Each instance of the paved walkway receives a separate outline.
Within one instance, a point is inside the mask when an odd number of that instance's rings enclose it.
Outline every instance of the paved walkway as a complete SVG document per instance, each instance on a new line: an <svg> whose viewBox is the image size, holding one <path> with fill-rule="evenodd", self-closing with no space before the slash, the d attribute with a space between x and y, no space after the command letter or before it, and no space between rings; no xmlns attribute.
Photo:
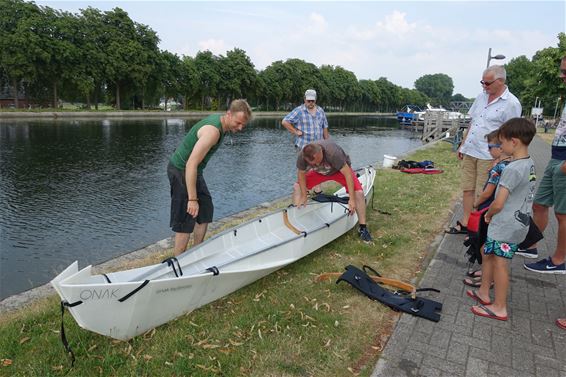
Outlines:
<svg viewBox="0 0 566 377"><path fill-rule="evenodd" d="M554 323L556 317L566 317L566 275L547 275L527 271L523 267L523 261L536 261L518 256L514 257L511 264L509 307L509 321L505 322L475 316L469 311L474 301L465 295L466 286L462 284L466 269L465 247L461 244L465 235L444 235L436 253L426 271L419 286L440 288L442 294L422 293L443 303L441 320L437 323L406 314L402 315L384 351L371 376L542 376L546 377L557 376L566 377L566 331L559 329ZM530 153L535 161L537 175L541 178L550 156L550 146L538 137L531 144ZM552 210L549 225L545 232L545 239L539 243L539 256L545 257L552 254L556 246L557 224ZM461 205L456 205L452 224L461 217Z"/></svg>

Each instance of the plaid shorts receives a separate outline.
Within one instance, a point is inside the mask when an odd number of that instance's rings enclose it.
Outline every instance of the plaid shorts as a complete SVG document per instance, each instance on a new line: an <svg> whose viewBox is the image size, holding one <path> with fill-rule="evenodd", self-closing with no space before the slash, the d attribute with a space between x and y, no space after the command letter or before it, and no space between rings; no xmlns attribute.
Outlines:
<svg viewBox="0 0 566 377"><path fill-rule="evenodd" d="M503 258L512 259L514 254L518 249L519 244L499 241L494 240L489 237L488 236L484 245L484 254L488 255L492 254Z"/></svg>

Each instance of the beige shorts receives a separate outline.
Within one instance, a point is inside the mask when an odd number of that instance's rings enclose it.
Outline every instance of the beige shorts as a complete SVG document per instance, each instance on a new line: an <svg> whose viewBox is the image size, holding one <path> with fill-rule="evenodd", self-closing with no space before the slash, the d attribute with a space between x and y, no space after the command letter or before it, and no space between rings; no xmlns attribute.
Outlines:
<svg viewBox="0 0 566 377"><path fill-rule="evenodd" d="M475 191L475 195L479 195L483 190L484 185L488 178L488 173L492 166L493 160L484 160L466 155L464 155L461 166L462 172L461 186L463 191Z"/></svg>

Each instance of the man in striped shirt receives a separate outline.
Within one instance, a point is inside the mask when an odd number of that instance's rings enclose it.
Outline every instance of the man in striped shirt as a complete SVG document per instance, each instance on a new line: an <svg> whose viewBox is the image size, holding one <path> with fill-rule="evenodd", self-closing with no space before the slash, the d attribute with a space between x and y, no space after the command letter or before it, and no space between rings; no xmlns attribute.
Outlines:
<svg viewBox="0 0 566 377"><path fill-rule="evenodd" d="M282 120L282 124L294 137L294 146L300 150L307 144L320 140L329 138L328 123L324 110L316 104L316 100L317 96L316 91L312 89L308 89L305 93L304 103L293 110Z"/></svg>

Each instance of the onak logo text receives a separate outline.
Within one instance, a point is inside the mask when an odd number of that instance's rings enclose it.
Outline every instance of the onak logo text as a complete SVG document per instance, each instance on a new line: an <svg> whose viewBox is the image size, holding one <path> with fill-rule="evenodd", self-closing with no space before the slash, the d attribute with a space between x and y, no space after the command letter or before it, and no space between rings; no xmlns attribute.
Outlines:
<svg viewBox="0 0 566 377"><path fill-rule="evenodd" d="M80 292L80 296L81 300L85 301L90 300L115 299L120 299L117 295L120 289L116 288L117 289L85 289Z"/></svg>

